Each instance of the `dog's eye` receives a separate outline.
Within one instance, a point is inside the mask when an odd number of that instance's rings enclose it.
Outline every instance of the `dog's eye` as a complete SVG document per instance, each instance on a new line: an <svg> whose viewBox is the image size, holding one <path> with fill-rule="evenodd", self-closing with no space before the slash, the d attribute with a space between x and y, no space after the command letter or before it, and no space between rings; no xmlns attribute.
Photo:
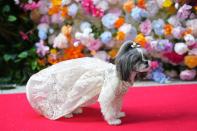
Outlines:
<svg viewBox="0 0 197 131"><path fill-rule="evenodd" d="M144 56L144 59L147 60L151 60L151 57L149 56Z"/></svg>

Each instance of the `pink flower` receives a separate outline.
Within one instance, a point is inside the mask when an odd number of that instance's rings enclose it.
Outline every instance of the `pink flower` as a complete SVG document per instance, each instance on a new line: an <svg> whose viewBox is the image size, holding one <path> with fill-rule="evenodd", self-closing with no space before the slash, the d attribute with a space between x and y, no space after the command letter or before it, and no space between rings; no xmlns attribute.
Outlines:
<svg viewBox="0 0 197 131"><path fill-rule="evenodd" d="M22 31L19 32L19 33L21 36L23 40L29 40L29 38L27 34L26 34Z"/></svg>
<svg viewBox="0 0 197 131"><path fill-rule="evenodd" d="M192 6L185 4L178 10L177 15L177 17L184 20L185 19L187 19L191 13Z"/></svg>
<svg viewBox="0 0 197 131"><path fill-rule="evenodd" d="M93 15L95 17L102 17L104 15L104 11L100 9L95 6L92 0L84 0L81 2L82 6L87 13Z"/></svg>
<svg viewBox="0 0 197 131"><path fill-rule="evenodd" d="M40 20L40 23L50 23L49 16L47 15L43 15Z"/></svg>
<svg viewBox="0 0 197 131"><path fill-rule="evenodd" d="M146 20L140 24L140 31L145 35L149 35L150 34L152 29L151 22L151 21L147 19L148 20Z"/></svg>
<svg viewBox="0 0 197 131"><path fill-rule="evenodd" d="M42 57L46 55L49 51L49 47L44 45L44 41L42 40L39 41L41 42L37 42L36 45L36 53Z"/></svg>
<svg viewBox="0 0 197 131"><path fill-rule="evenodd" d="M37 2L33 2L23 5L23 9L27 11L29 10L33 10L39 7L40 5L40 3L39 2L35 3Z"/></svg>
<svg viewBox="0 0 197 131"><path fill-rule="evenodd" d="M196 75L196 70L185 70L181 72L180 75L180 79L183 80L194 80L194 79Z"/></svg>
<svg viewBox="0 0 197 131"><path fill-rule="evenodd" d="M102 17L104 15L104 11L102 11L102 10L95 7L95 8L92 9L92 15L95 17Z"/></svg>
<svg viewBox="0 0 197 131"><path fill-rule="evenodd" d="M86 12L90 14L92 9L93 7L94 9L93 1L91 0L84 0L81 2L82 6Z"/></svg>
<svg viewBox="0 0 197 131"><path fill-rule="evenodd" d="M93 39L89 41L91 42L88 43L88 49L92 51L94 51L98 50L101 46L102 45L100 40L96 39L97 40Z"/></svg>
<svg viewBox="0 0 197 131"><path fill-rule="evenodd" d="M152 61L151 63L151 67L153 70L159 67L159 63L156 61Z"/></svg>

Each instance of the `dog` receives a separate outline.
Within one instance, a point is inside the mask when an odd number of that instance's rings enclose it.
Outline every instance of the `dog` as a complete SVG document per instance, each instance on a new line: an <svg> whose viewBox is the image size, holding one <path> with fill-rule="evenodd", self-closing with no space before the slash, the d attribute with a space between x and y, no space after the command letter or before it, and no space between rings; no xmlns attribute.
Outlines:
<svg viewBox="0 0 197 131"><path fill-rule="evenodd" d="M123 97L127 91L133 84L135 80L136 75L141 72L147 72L150 68L150 62L147 58L147 52L137 44L131 41L125 41L121 46L116 56L115 60L115 64L109 63L101 60L97 58L87 57L64 61L53 65L49 67L44 69L37 73L31 76L27 83L26 88L26 92L27 98L30 104L38 113L51 120L55 120L61 117L65 117L68 118L73 117L73 114L79 114L83 112L82 108L98 101L100 105L101 111L104 117L108 124L113 125L117 125L121 124L121 118L125 116L125 112L121 112L122 102Z"/></svg>

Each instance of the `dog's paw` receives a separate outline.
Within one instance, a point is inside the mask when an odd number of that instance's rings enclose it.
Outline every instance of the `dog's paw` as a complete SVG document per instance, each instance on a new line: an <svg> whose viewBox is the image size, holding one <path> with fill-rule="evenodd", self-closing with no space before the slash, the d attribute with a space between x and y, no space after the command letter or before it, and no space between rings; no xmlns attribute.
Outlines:
<svg viewBox="0 0 197 131"><path fill-rule="evenodd" d="M66 118L72 118L73 116L73 114L71 113L63 116Z"/></svg>
<svg viewBox="0 0 197 131"><path fill-rule="evenodd" d="M72 112L74 113L72 114L79 114L83 113L83 112L82 108L78 108Z"/></svg>
<svg viewBox="0 0 197 131"><path fill-rule="evenodd" d="M120 112L117 114L117 118L121 118L126 116L125 112Z"/></svg>
<svg viewBox="0 0 197 131"><path fill-rule="evenodd" d="M108 121L108 124L111 125L120 125L121 124L121 120L119 119L115 119Z"/></svg>

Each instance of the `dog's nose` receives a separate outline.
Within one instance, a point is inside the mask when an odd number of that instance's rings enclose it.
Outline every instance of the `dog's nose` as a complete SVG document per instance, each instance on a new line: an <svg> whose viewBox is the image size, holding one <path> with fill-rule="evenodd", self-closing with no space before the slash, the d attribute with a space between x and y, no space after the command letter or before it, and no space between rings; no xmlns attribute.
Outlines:
<svg viewBox="0 0 197 131"><path fill-rule="evenodd" d="M149 67L149 63L150 62L146 61L144 63L146 66L146 68Z"/></svg>
<svg viewBox="0 0 197 131"><path fill-rule="evenodd" d="M151 61L149 60L145 62L147 68L150 67L151 67Z"/></svg>

